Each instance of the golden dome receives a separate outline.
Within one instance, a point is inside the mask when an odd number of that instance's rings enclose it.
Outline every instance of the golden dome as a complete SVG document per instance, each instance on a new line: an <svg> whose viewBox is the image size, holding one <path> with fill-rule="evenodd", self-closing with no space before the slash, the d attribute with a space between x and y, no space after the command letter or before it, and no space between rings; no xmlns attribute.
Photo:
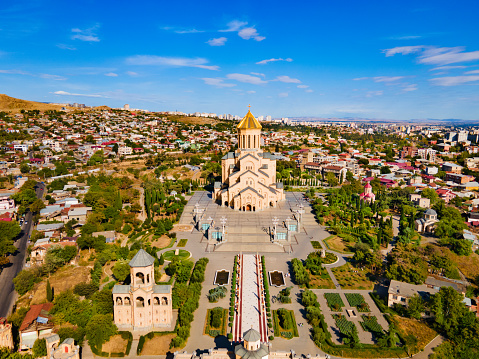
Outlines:
<svg viewBox="0 0 479 359"><path fill-rule="evenodd" d="M250 111L249 109L248 112L245 117L241 120L237 126L237 129L261 129L262 127L259 122L255 118Z"/></svg>

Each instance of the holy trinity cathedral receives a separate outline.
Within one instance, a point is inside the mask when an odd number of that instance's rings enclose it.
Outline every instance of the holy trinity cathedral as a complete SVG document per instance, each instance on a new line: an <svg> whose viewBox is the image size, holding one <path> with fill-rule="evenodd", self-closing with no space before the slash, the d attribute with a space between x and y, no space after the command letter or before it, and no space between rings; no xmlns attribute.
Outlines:
<svg viewBox="0 0 479 359"><path fill-rule="evenodd" d="M230 152L222 158L222 182L215 182L213 198L223 206L228 206L236 210L249 211L259 211L269 207L276 207L277 203L285 199L285 196L282 182L276 182L276 161L270 153L262 151L260 146L261 136L261 126L249 110L245 117L241 120L237 126L238 136L238 149L234 152Z"/></svg>

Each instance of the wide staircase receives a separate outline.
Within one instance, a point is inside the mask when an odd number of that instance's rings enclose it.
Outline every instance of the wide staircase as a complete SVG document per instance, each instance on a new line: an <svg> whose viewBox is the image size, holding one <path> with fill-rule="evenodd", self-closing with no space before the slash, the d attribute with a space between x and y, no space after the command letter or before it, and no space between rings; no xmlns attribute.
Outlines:
<svg viewBox="0 0 479 359"><path fill-rule="evenodd" d="M222 252L285 252L283 246L271 243L268 230L259 226L234 226L228 228L227 235L227 242L216 246L215 251Z"/></svg>

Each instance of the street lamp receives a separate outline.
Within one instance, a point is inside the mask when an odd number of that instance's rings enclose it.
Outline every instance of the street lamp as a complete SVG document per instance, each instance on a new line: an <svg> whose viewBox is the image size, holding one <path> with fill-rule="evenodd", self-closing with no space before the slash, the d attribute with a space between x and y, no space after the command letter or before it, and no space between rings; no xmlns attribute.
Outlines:
<svg viewBox="0 0 479 359"><path fill-rule="evenodd" d="M225 234L225 225L227 221L227 218L224 216L222 216L220 220L222 224L222 236L221 241L223 241Z"/></svg>

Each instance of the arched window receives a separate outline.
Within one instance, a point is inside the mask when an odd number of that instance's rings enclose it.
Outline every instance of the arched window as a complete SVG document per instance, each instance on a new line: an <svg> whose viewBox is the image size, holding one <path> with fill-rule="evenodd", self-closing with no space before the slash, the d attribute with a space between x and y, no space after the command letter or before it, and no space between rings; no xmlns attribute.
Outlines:
<svg viewBox="0 0 479 359"><path fill-rule="evenodd" d="M161 302L162 305L168 305L168 298L166 297L162 297Z"/></svg>
<svg viewBox="0 0 479 359"><path fill-rule="evenodd" d="M124 305L130 305L131 303L130 302L130 298L129 297L125 297L124 300Z"/></svg>
<svg viewBox="0 0 479 359"><path fill-rule="evenodd" d="M137 284L144 284L145 282L144 274L140 272L136 274Z"/></svg>
<svg viewBox="0 0 479 359"><path fill-rule="evenodd" d="M119 297L117 297L116 300L116 305L123 305L122 299Z"/></svg>
<svg viewBox="0 0 479 359"><path fill-rule="evenodd" d="M160 305L160 302L159 297L154 297L154 303L153 301L154 305Z"/></svg>
<svg viewBox="0 0 479 359"><path fill-rule="evenodd" d="M144 302L145 302L143 297L137 297L136 300L136 306L139 307L144 307Z"/></svg>

